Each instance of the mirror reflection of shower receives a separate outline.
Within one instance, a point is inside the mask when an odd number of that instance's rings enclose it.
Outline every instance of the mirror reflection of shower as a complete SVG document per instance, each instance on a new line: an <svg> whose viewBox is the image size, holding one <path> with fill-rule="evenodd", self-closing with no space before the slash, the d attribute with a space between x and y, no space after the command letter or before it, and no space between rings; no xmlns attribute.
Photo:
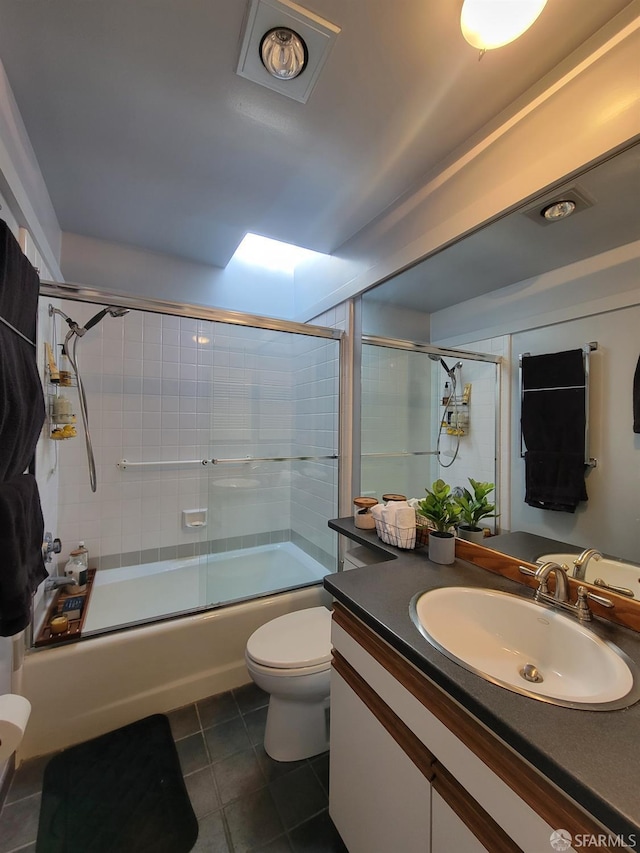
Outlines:
<svg viewBox="0 0 640 853"><path fill-rule="evenodd" d="M458 424L458 398L456 393L457 383L456 370L463 368L463 361L458 361L451 369L439 354L432 353L428 353L428 357L433 361L440 363L450 380L449 393L443 396L443 408L445 413L452 404L454 424ZM450 461L444 462L440 447L443 431L446 425L444 416L440 420L437 439L436 450L436 457L440 466L444 468L448 468L452 466L457 458L460 446L460 432L456 430L456 441L455 448L451 456Z"/></svg>
<svg viewBox="0 0 640 853"><path fill-rule="evenodd" d="M64 339L62 351L68 358L75 375L77 383L80 409L84 430L91 490L95 493L97 488L97 481L95 459L91 439L87 401L79 365L77 346L79 341L89 330L100 322L108 313L111 317L118 318L123 316L130 310L125 308L111 305L100 310L82 326L59 309L49 303L48 310L49 316L60 315L70 328Z"/></svg>

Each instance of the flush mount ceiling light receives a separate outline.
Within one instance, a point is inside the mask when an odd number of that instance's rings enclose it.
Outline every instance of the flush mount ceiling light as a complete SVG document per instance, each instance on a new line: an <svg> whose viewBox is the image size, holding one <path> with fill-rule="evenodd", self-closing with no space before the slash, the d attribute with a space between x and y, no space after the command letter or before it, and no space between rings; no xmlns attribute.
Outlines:
<svg viewBox="0 0 640 853"><path fill-rule="evenodd" d="M540 215L550 222L554 222L569 217L576 209L576 204L573 200L567 199L563 199L550 204L546 206L540 211Z"/></svg>
<svg viewBox="0 0 640 853"><path fill-rule="evenodd" d="M461 30L466 41L483 52L503 46L520 37L536 20L546 5L547 0L464 0L461 15Z"/></svg>
<svg viewBox="0 0 640 853"><path fill-rule="evenodd" d="M290 29L281 27L273 29L266 33L260 44L260 56L267 71L276 78L288 80L296 78L306 68L308 52L305 43L297 33Z"/></svg>
<svg viewBox="0 0 640 853"><path fill-rule="evenodd" d="M581 187L575 185L559 188L543 197L534 200L521 210L522 214L540 226L546 227L573 215L577 215L590 208L596 203L596 199L592 197Z"/></svg>
<svg viewBox="0 0 640 853"><path fill-rule="evenodd" d="M249 6L243 34L237 73L243 77L303 103L307 101L325 63L340 28L321 18L289 0L251 0Z"/></svg>

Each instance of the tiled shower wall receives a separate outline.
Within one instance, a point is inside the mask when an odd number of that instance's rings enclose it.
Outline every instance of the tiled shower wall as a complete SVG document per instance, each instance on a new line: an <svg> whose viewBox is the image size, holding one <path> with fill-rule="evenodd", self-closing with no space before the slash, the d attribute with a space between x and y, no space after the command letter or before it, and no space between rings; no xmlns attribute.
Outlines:
<svg viewBox="0 0 640 853"><path fill-rule="evenodd" d="M313 472L299 463L248 462L214 465L191 464L117 468L118 461L155 463L207 459L297 455L297 446L325 446L337 411L337 342L278 332L134 311L121 318L107 317L80 340L77 351L89 401L90 425L97 465L98 491L90 493L82 429L77 438L58 442L44 440L57 455L58 497L58 533L63 541L63 557L83 539L94 561L99 558L103 567L211 550L225 550L293 538L317 558L329 543L323 535L332 510L297 529L292 518L292 498L298 478L305 493L317 492ZM208 510L207 528L187 529L182 524L182 510L203 508ZM63 301L61 308L81 325L100 307ZM40 327L41 340L54 340L53 321L46 319ZM322 493L323 510L330 506L333 484ZM58 318L55 335L59 344L65 331ZM335 559L331 549L323 555L325 564ZM308 401L322 399L319 412ZM76 389L69 389L68 396L76 403ZM319 421L319 438L312 437Z"/></svg>

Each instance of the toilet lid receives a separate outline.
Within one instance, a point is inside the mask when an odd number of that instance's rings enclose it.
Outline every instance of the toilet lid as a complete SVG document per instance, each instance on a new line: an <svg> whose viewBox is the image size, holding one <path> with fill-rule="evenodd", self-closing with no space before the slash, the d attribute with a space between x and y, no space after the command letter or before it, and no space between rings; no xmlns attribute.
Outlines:
<svg viewBox="0 0 640 853"><path fill-rule="evenodd" d="M287 669L318 665L331 660L331 612L324 607L315 607L286 614L276 618L257 629L250 637L247 644L247 653L256 662L265 666Z"/></svg>

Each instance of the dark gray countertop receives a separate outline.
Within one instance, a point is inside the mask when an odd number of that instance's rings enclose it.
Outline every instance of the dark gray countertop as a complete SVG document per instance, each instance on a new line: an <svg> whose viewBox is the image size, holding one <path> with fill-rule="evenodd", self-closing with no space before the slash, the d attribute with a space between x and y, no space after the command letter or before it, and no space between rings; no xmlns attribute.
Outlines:
<svg viewBox="0 0 640 853"><path fill-rule="evenodd" d="M640 836L640 703L624 710L612 711L576 710L552 705L522 696L490 683L445 657L425 640L409 618L409 602L415 593L443 586L484 586L532 597L532 590L460 559L448 567L428 561L427 549L401 550L382 543L374 533L356 528L351 517L329 521L331 528L353 540L389 557L387 562L326 576L323 584L332 595L504 741L615 834ZM621 647L640 667L640 634L602 620L596 620L598 633ZM491 540L491 547L508 536L521 537L529 534L508 534ZM533 537L539 542L529 543L534 551L540 544L554 541ZM516 554L526 560L526 554Z"/></svg>
<svg viewBox="0 0 640 853"><path fill-rule="evenodd" d="M553 553L569 553L579 555L583 549L571 544L524 532L514 532L491 537L487 544L491 549L517 558L532 563L544 554Z"/></svg>

